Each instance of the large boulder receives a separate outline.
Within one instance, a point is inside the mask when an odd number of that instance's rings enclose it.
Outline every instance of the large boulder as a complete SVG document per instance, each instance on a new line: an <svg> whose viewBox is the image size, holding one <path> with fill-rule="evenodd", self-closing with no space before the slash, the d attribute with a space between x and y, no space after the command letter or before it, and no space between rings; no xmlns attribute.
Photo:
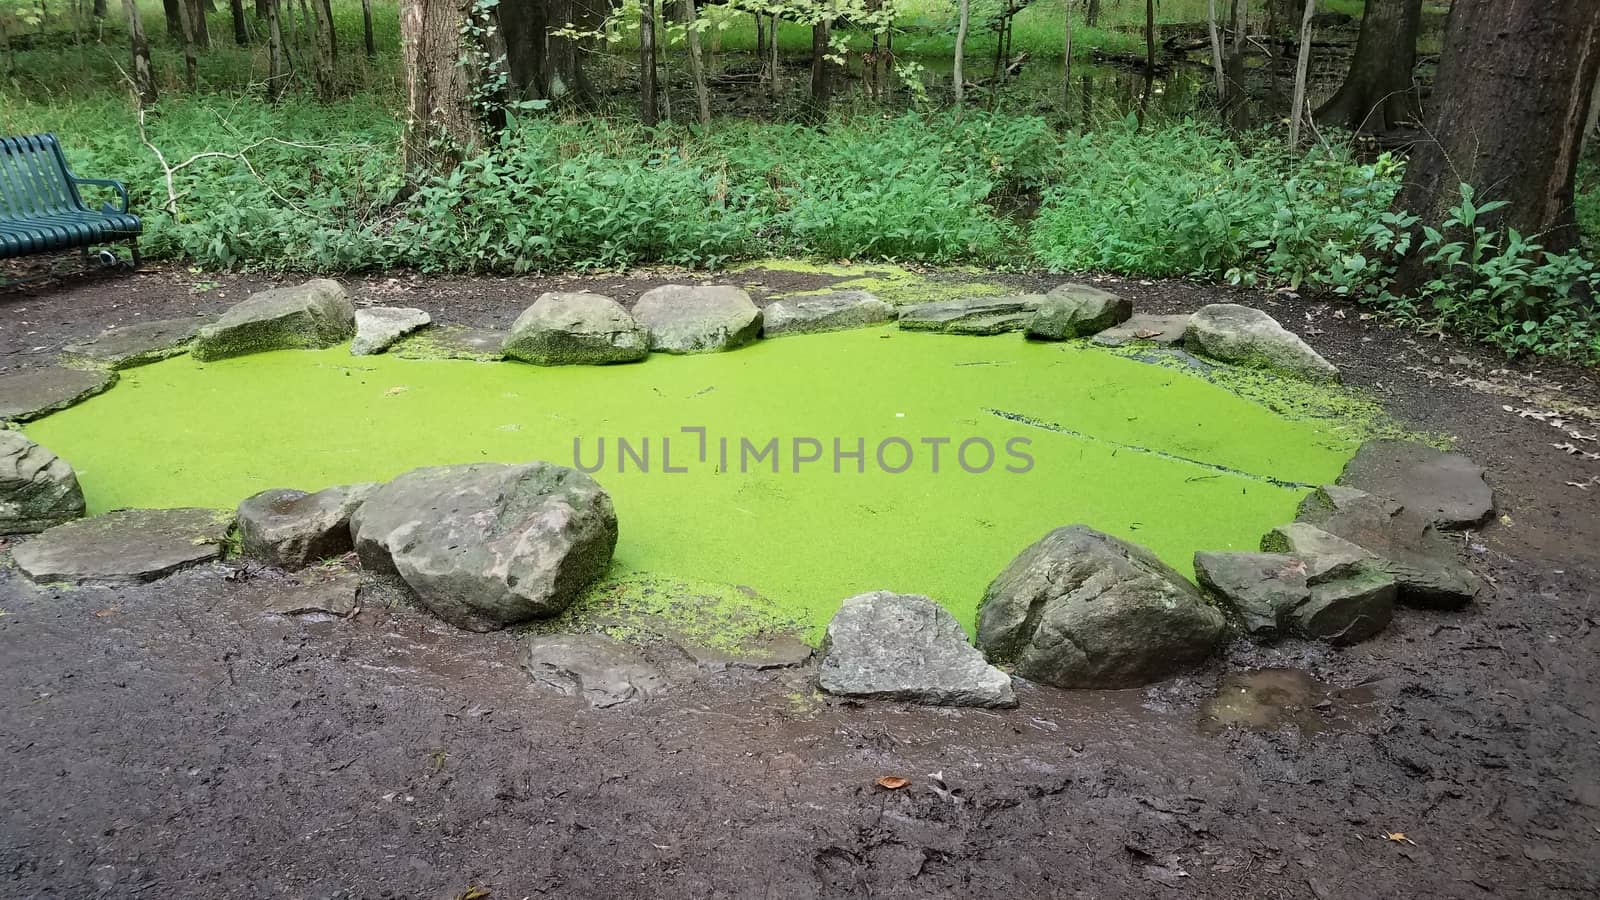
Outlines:
<svg viewBox="0 0 1600 900"><path fill-rule="evenodd" d="M1131 301L1109 292L1086 285L1069 283L1058 286L1047 294L1028 324L1026 333L1029 338L1045 340L1063 340L1092 335L1125 322L1132 314L1133 307Z"/></svg>
<svg viewBox="0 0 1600 900"><path fill-rule="evenodd" d="M98 336L64 346L63 355L73 361L117 369L123 369L154 362L187 352L198 331L209 320L201 318L187 318L138 321L105 329Z"/></svg>
<svg viewBox="0 0 1600 900"><path fill-rule="evenodd" d="M1443 451L1414 442L1385 439L1370 441L1362 445L1338 478L1338 484L1391 499L1445 529L1475 528L1493 516L1494 495L1484 478L1485 470L1465 455Z"/></svg>
<svg viewBox="0 0 1600 900"><path fill-rule="evenodd" d="M116 372L102 369L80 369L57 366L28 369L0 376L0 422L32 420L75 404L109 389L118 379Z"/></svg>
<svg viewBox="0 0 1600 900"><path fill-rule="evenodd" d="M1191 316L1185 334L1185 343L1191 351L1224 362L1251 368L1270 370L1308 381L1336 382L1341 378L1337 369L1297 336L1287 330L1265 312L1237 304L1212 304L1202 308Z"/></svg>
<svg viewBox="0 0 1600 900"><path fill-rule="evenodd" d="M1206 602L1198 590L1149 551L1079 524L1054 530L1021 553L989 586L978 609L978 645L994 662L1014 662L1016 675L1067 688L1126 688L1150 683L1196 665L1212 653L1224 635L1225 621L1221 612Z"/></svg>
<svg viewBox="0 0 1600 900"><path fill-rule="evenodd" d="M431 323L431 315L424 310L412 308L373 307L355 310L355 334L350 347L352 355L371 355L381 353L401 338Z"/></svg>
<svg viewBox="0 0 1600 900"><path fill-rule="evenodd" d="M925 597L880 591L847 598L828 625L821 651L819 686L828 693L849 697L896 700L947 706L1006 707L1017 705L1009 676L993 666L970 644L962 627L947 610Z"/></svg>
<svg viewBox="0 0 1600 900"><path fill-rule="evenodd" d="M228 310L216 322L199 329L191 353L197 360L210 361L259 352L284 349L315 349L328 347L353 338L356 330L354 306L340 283L327 279L316 279L300 285L258 292Z"/></svg>
<svg viewBox="0 0 1600 900"><path fill-rule="evenodd" d="M0 429L0 535L38 532L83 516L85 509L84 497L74 471L67 462L19 432Z"/></svg>
<svg viewBox="0 0 1600 900"><path fill-rule="evenodd" d="M617 537L617 522L609 495L588 476L576 470L544 462L518 464L480 463L415 469L382 486L364 501L350 519L354 544L362 565L380 574L398 576L422 606L457 627L481 631L557 614L566 609L586 586L607 572Z"/></svg>
<svg viewBox="0 0 1600 900"><path fill-rule="evenodd" d="M1292 630L1301 636L1337 644L1349 644L1364 640L1383 631L1391 621L1398 591L1395 580L1382 569L1381 561L1361 547L1306 523L1295 523L1274 529L1263 538L1262 550L1271 553L1283 553L1295 557L1305 570L1308 592L1305 601L1294 608L1290 615Z"/></svg>
<svg viewBox="0 0 1600 900"><path fill-rule="evenodd" d="M649 335L639 323L611 298L599 294L561 292L543 294L516 319L503 343L504 354L511 358L541 365L602 364L637 361L646 357L649 351Z"/></svg>
<svg viewBox="0 0 1600 900"><path fill-rule="evenodd" d="M237 513L243 555L289 570L300 569L324 559L341 555L353 549L349 520L356 509L378 488L377 484L363 483L332 487L313 493L289 489L272 489L255 494L240 503Z"/></svg>
<svg viewBox="0 0 1600 900"><path fill-rule="evenodd" d="M12 551L18 568L36 582L148 582L188 567L221 558L233 520L231 514L204 508L124 509L55 526L23 542Z"/></svg>
<svg viewBox="0 0 1600 900"><path fill-rule="evenodd" d="M761 332L761 313L744 290L729 286L702 286L666 285L648 291L639 298L633 309L633 316L648 330L651 350L680 354L732 350L756 340Z"/></svg>
<svg viewBox="0 0 1600 900"><path fill-rule="evenodd" d="M898 316L898 326L904 330L931 331L969 335L991 335L1024 330L1044 301L1043 294L973 297L929 302L903 308Z"/></svg>
<svg viewBox="0 0 1600 900"><path fill-rule="evenodd" d="M1440 533L1430 517L1418 513L1393 500L1353 488L1329 484L1316 490L1301 504L1298 521L1308 523L1364 549L1377 557L1377 565L1397 582L1400 603L1423 608L1454 609L1470 603L1483 584L1458 558L1455 543Z"/></svg>
<svg viewBox="0 0 1600 900"><path fill-rule="evenodd" d="M519 658L519 663L536 685L566 696L579 697L592 708L605 708L625 703L649 699L664 692L669 684L661 668L650 662L635 648L613 638L596 634L553 634L528 637Z"/></svg>
<svg viewBox="0 0 1600 900"><path fill-rule="evenodd" d="M895 308L866 291L842 290L816 294L786 296L772 301L762 311L764 337L774 337L789 334L813 333L865 327L895 320Z"/></svg>

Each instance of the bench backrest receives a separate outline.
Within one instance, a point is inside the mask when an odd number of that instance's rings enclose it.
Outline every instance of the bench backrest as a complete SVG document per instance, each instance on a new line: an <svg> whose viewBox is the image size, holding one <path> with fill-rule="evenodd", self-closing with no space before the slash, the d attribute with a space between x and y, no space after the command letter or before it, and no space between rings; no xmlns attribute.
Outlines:
<svg viewBox="0 0 1600 900"><path fill-rule="evenodd" d="M69 166L54 134L37 134L17 137L0 137L0 215L18 219L36 215L48 215L80 211L84 208L76 186L68 176Z"/></svg>

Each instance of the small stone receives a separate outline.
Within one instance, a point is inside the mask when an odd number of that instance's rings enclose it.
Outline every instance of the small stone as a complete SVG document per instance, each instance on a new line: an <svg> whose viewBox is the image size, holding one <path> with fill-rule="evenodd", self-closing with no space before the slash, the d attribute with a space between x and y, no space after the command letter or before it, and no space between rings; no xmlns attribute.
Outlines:
<svg viewBox="0 0 1600 900"><path fill-rule="evenodd" d="M287 616L322 614L346 618L357 610L361 577L359 573L345 570L325 571L313 571L301 577L300 583L286 586L265 608L268 613Z"/></svg>
<svg viewBox="0 0 1600 900"><path fill-rule="evenodd" d="M102 369L83 369L52 366L25 370L0 376L0 421L29 421L75 404L109 389L119 379L115 372Z"/></svg>
<svg viewBox="0 0 1600 900"><path fill-rule="evenodd" d="M352 338L355 333L355 310L343 287L337 282L327 279L316 279L299 285L258 292L228 310L216 322L199 329L191 352L196 360L211 361L253 353L284 349L317 349L336 345Z"/></svg>
<svg viewBox="0 0 1600 900"><path fill-rule="evenodd" d="M982 653L971 645L959 623L947 610L925 597L878 591L846 599L829 624L823 644L818 677L821 690L840 696L894 700L945 706L1009 707L1017 705L1009 675L988 664Z"/></svg>
<svg viewBox="0 0 1600 900"><path fill-rule="evenodd" d="M370 355L382 353L402 337L431 323L431 316L424 310L412 308L371 307L355 310L355 335L350 347L352 355Z"/></svg>
<svg viewBox="0 0 1600 900"><path fill-rule="evenodd" d="M1297 336L1285 329L1267 313L1239 304L1212 304L1202 308L1190 318L1185 335L1185 344L1191 351L1230 364L1278 372L1307 381L1336 382L1341 378L1337 369Z"/></svg>
<svg viewBox="0 0 1600 900"><path fill-rule="evenodd" d="M1442 529L1464 529L1476 527L1494 515L1494 495L1484 478L1485 470L1463 454L1443 451L1417 443L1397 440L1375 440L1363 444L1345 467L1337 483L1388 498L1421 515Z"/></svg>
<svg viewBox="0 0 1600 900"><path fill-rule="evenodd" d="M1093 337L1093 342L1103 346L1118 346L1138 342L1148 342L1163 345L1175 345L1182 342L1190 318L1188 314L1174 315L1134 314L1123 323L1100 332Z"/></svg>
<svg viewBox="0 0 1600 900"><path fill-rule="evenodd" d="M199 329L209 322L204 318L189 318L137 321L105 329L95 337L63 347L63 355L73 361L119 369L129 368L154 362L187 352Z"/></svg>
<svg viewBox="0 0 1600 900"><path fill-rule="evenodd" d="M1109 292L1082 284L1063 284L1049 292L1028 324L1027 337L1044 340L1066 340L1095 334L1126 321L1132 314L1133 306L1131 301Z"/></svg>
<svg viewBox="0 0 1600 900"><path fill-rule="evenodd" d="M588 634L557 634L528 637L519 658L519 665L528 673L535 684L563 695L581 697L591 708L604 708L647 699L664 693L668 686L665 674L631 646L607 636Z"/></svg>
<svg viewBox="0 0 1600 900"><path fill-rule="evenodd" d="M845 290L824 293L781 297L768 304L762 311L764 337L774 337L789 334L815 333L850 329L892 322L895 318L894 307L865 291Z"/></svg>
<svg viewBox="0 0 1600 900"><path fill-rule="evenodd" d="M73 469L67 462L19 432L0 429L0 535L34 533L82 517L85 510L84 496Z"/></svg>
<svg viewBox="0 0 1600 900"><path fill-rule="evenodd" d="M1045 294L975 297L931 302L903 308L897 318L900 329L983 336L1024 330L1044 301Z"/></svg>
<svg viewBox="0 0 1600 900"><path fill-rule="evenodd" d="M1217 648L1225 629L1224 617L1197 589L1148 550L1079 524L1056 529L1022 552L989 586L978 608L978 645L996 662L1013 662L1020 677L1068 688L1122 688L1139 686L1173 675L1206 659Z"/></svg>
<svg viewBox="0 0 1600 900"><path fill-rule="evenodd" d="M150 582L177 571L222 557L233 516L213 509L181 508L177 509L125 509L57 525L15 547L12 557L21 571L36 582Z"/></svg>
<svg viewBox="0 0 1600 900"><path fill-rule="evenodd" d="M1299 558L1287 554L1261 553L1203 552L1195 553L1194 565L1200 586L1220 599L1248 634L1263 641L1277 638L1289 630L1291 612L1310 598L1306 566Z"/></svg>
<svg viewBox="0 0 1600 900"><path fill-rule="evenodd" d="M649 353L649 335L639 323L611 298L593 293L544 293L516 319L503 344L505 356L540 365L592 365L638 361Z"/></svg>
<svg viewBox="0 0 1600 900"><path fill-rule="evenodd" d="M632 315L649 333L651 350L677 354L724 351L737 348L758 339L761 329L761 313L744 290L729 286L703 286L665 285L646 292L638 299Z"/></svg>
<svg viewBox="0 0 1600 900"><path fill-rule="evenodd" d="M243 555L289 570L298 570L321 560L349 553L353 547L349 523L354 511L378 488L377 484L363 483L328 488L315 493L289 489L274 489L261 492L243 501L238 508L238 523L241 535Z"/></svg>

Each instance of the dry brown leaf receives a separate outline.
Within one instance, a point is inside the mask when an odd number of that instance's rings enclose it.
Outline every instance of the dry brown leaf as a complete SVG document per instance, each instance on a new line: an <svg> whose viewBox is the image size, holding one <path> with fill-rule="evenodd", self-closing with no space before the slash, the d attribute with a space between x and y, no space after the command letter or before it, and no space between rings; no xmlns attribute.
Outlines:
<svg viewBox="0 0 1600 900"><path fill-rule="evenodd" d="M876 784L880 787L889 790L896 790L904 788L910 784L909 779L898 776L884 776L877 779Z"/></svg>
<svg viewBox="0 0 1600 900"><path fill-rule="evenodd" d="M94 613L95 618L106 618L115 615L119 610L115 607L108 607L99 610Z"/></svg>
<svg viewBox="0 0 1600 900"><path fill-rule="evenodd" d="M1384 836L1386 840L1393 842L1416 846L1416 843L1412 840L1403 832L1385 832Z"/></svg>

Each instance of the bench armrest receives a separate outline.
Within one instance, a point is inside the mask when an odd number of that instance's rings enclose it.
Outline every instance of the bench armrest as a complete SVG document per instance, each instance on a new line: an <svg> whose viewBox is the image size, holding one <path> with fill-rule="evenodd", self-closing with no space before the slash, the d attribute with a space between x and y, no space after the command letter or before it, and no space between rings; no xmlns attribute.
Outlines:
<svg viewBox="0 0 1600 900"><path fill-rule="evenodd" d="M127 213L129 209L129 197L126 187L120 182L108 179L81 178L74 175L69 175L73 183L77 185L88 185L110 187L119 195L121 202L121 208L118 212ZM106 212L111 212L110 203L105 203L104 207Z"/></svg>

